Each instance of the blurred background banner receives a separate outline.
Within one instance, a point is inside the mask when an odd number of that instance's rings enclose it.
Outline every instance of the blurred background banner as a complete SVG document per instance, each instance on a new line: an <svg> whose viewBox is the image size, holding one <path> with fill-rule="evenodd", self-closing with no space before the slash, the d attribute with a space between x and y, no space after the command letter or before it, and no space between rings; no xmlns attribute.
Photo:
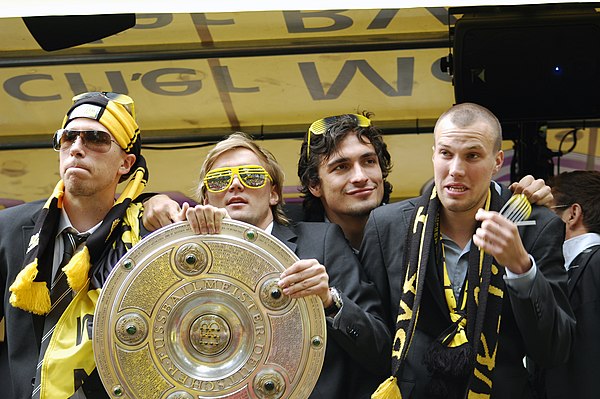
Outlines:
<svg viewBox="0 0 600 399"><path fill-rule="evenodd" d="M51 135L59 126L74 94L86 91L117 91L133 97L150 171L149 190L169 192L185 201L197 183L198 169L211 145L233 131L245 131L264 141L263 145L274 153L286 171L286 197L290 203L298 200L296 166L301 140L311 122L324 116L369 111L374 124L383 130L395 164L390 179L394 187L392 200L414 196L432 176L431 158L432 132L435 119L456 101L453 75L465 81L482 76L471 64L463 75L456 75L455 31L464 17L485 17L508 27L507 14L519 21L535 19L538 13L559 15L584 12L592 15L592 33L595 29L596 3L557 3L553 5L530 5L526 11L503 7L475 7L475 2L456 2L451 9L445 2L402 2L402 8L387 2L371 2L368 9L351 3L324 2L329 9L306 10L311 2L285 4L286 9L271 10L272 2L256 2L256 8L218 9L203 8L196 2L156 2L108 1L82 10L78 2L53 2L53 11L46 11L47 2L23 1L0 12L0 118L0 206L47 197L57 180L58 155L50 149ZM504 145L509 159L498 179L507 181L522 172L555 173L560 149L563 154L562 170L597 168L597 118L585 115L561 115L561 120L506 120ZM577 61L600 77L600 61L585 56ZM597 79L589 79L584 90L593 99L599 88ZM518 82L520 71L508 68L505 78L507 82ZM596 40L591 48L582 47L584 54L600 54ZM509 164L515 147L516 166ZM504 53L503 62L512 58L511 52ZM528 153L533 165L528 165L523 153ZM554 102L569 101L563 94ZM515 98L525 94L515 91Z"/></svg>

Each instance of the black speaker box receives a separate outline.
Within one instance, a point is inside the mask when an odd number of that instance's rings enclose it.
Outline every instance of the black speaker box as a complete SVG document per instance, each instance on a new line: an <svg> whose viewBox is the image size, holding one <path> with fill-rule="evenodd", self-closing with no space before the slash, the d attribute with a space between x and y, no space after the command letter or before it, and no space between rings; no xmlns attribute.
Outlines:
<svg viewBox="0 0 600 399"><path fill-rule="evenodd" d="M34 17L24 17L23 19L28 29L41 48L47 51L51 51L63 49L95 41L107 37L125 30L134 26L136 22L135 14L105 14L101 15L46 16Z"/></svg>
<svg viewBox="0 0 600 399"><path fill-rule="evenodd" d="M503 122L524 121L582 120L600 118L600 15L593 10L588 11L549 13L504 14L500 13L466 14L456 22L453 45L455 98L457 103L474 102L487 107Z"/></svg>

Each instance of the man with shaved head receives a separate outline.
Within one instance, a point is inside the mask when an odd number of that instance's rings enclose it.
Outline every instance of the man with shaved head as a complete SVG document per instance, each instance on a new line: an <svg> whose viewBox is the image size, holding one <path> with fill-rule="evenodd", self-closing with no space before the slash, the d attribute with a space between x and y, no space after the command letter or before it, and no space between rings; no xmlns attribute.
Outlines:
<svg viewBox="0 0 600 399"><path fill-rule="evenodd" d="M434 181L420 197L376 208L367 222L360 257L367 274L376 284L388 309L390 327L395 333L393 339L391 377L380 386L373 398L449 398L486 397L511 399L532 397L523 360L526 354L538 364L547 366L564 363L569 353L575 322L565 294L566 278L561 250L564 231L563 223L549 209L534 205L530 218L535 225L518 226L498 212L512 194L491 180L504 161L504 154L500 147L502 135L499 121L489 110L472 102L453 106L439 118L435 126L433 151Z"/></svg>

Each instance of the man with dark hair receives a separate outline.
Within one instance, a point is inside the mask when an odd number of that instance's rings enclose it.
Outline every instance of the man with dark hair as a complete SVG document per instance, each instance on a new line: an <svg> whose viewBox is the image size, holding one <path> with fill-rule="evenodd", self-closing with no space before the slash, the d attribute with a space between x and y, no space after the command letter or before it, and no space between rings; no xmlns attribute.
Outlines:
<svg viewBox="0 0 600 399"><path fill-rule="evenodd" d="M298 175L302 185L304 221L328 221L339 225L353 248L359 248L369 213L378 206L389 202L392 185L386 180L392 168L391 156L384 141L380 130L373 126L369 118L369 114L347 114L319 119L310 126L302 144L298 164ZM524 192L531 201L541 205L548 203L551 199L550 190L541 179L534 180L532 176L526 176L518 183L514 183L510 188L516 193Z"/></svg>
<svg viewBox="0 0 600 399"><path fill-rule="evenodd" d="M594 398L600 391L600 382L597 371L597 361L600 357L600 282L600 171L574 171L561 174L552 178L550 184L554 198L554 203L551 207L565 223L565 241L563 245L563 252L565 259L565 267L568 272L568 296L577 321L573 345L568 362L564 365L548 371L545 377L546 387L545 398Z"/></svg>
<svg viewBox="0 0 600 399"><path fill-rule="evenodd" d="M327 323L327 342L324 363L319 378L310 399L368 399L389 366L390 333L386 325L381 301L374 285L365 281L364 274L357 258L348 244L339 226L329 223L289 223L282 211L283 197L283 172L272 154L244 134L235 133L216 145L208 154L201 168L197 199L201 205L191 208L184 204L181 214L174 219L182 220L185 215L195 233L211 234L220 232L222 219L226 217L252 224L270 233L293 251L300 258L281 274L279 283L285 294L294 299L316 294L322 301ZM146 223L149 227L161 223L157 213L173 207L164 204L165 196L149 199L146 205L157 220Z"/></svg>
<svg viewBox="0 0 600 399"><path fill-rule="evenodd" d="M501 129L497 118L485 108L471 103L454 105L435 124L433 154L434 182L421 197L376 208L371 214L366 227L360 257L367 274L376 285L388 309L390 326L394 330L391 377L380 386L374 398L445 398L490 397L497 399L531 398L532 393L528 386L528 374L523 365L523 359L526 354L539 364L547 366L561 364L568 356L575 323L565 294L566 278L560 247L564 234L562 222L545 207L534 206L530 217L536 224L520 227L498 213L511 194L493 181L492 177L502 166L504 155L501 149Z"/></svg>
<svg viewBox="0 0 600 399"><path fill-rule="evenodd" d="M368 114L346 114L322 119L312 124L302 144L298 167L298 174L302 187L304 215L306 221L328 221L340 225L346 237L354 248L358 248L362 239L362 233L370 211L378 206L389 201L392 186L386 179L392 168L391 157L380 131L372 125Z"/></svg>
<svg viewBox="0 0 600 399"><path fill-rule="evenodd" d="M119 258L139 240L141 204L134 202L147 182L146 162L141 154L140 132L133 113L133 101L127 95L95 92L78 95L53 138L53 147L59 154L59 181L49 199L16 206L0 212L0 316L5 318L6 336L0 347L0 360L4 371L0 377L4 397L19 399L44 398L107 398L95 368L91 337L91 324L100 289ZM115 194L118 183L131 176L131 180L115 202Z"/></svg>

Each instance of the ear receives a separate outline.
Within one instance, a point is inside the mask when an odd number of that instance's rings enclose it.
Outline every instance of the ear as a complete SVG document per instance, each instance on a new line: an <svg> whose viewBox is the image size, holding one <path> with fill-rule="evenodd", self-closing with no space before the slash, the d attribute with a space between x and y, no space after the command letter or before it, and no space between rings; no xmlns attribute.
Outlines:
<svg viewBox="0 0 600 399"><path fill-rule="evenodd" d="M495 158L495 162L494 166L493 173L494 174L498 173L502 166L504 161L504 154L503 150L499 150L496 155Z"/></svg>
<svg viewBox="0 0 600 399"><path fill-rule="evenodd" d="M320 198L322 195L320 182L319 182L314 185L310 185L309 188L309 190L314 197Z"/></svg>
<svg viewBox="0 0 600 399"><path fill-rule="evenodd" d="M271 186L269 202L270 206L274 206L278 204L280 200L279 194L278 194L277 190L277 186L273 185Z"/></svg>
<svg viewBox="0 0 600 399"><path fill-rule="evenodd" d="M128 173L134 164L136 160L136 156L133 154L126 154L124 158L122 158L121 164L118 172L120 175L124 175Z"/></svg>
<svg viewBox="0 0 600 399"><path fill-rule="evenodd" d="M583 224L583 211L580 204L576 203L575 203L570 207L569 207L567 211L569 212L568 221L569 224L577 225L579 224Z"/></svg>

